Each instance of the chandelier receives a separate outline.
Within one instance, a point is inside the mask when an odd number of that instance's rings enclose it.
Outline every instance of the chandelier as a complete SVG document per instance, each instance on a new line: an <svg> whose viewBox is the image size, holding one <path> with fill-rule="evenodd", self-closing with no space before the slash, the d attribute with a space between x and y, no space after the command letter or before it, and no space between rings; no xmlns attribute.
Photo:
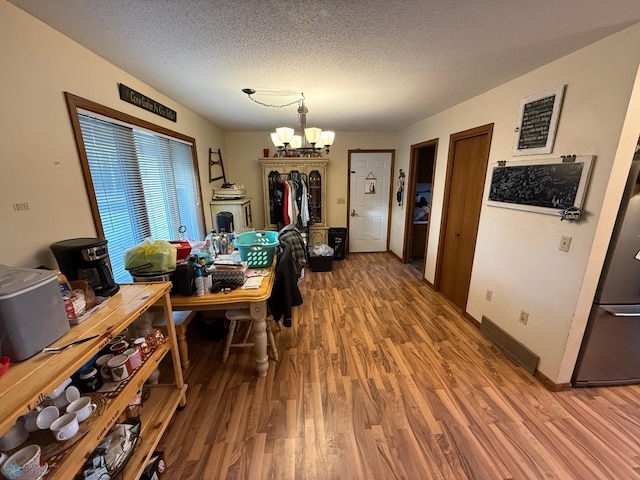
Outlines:
<svg viewBox="0 0 640 480"><path fill-rule="evenodd" d="M290 103L279 105L269 104L261 102L251 97L257 91L254 89L246 88L241 91L246 94L250 100L263 106L269 107L280 108L298 104L298 117L300 133L301 134L297 135L294 128L284 127L278 127L275 132L270 134L273 143L277 150L279 157L321 157L323 148L328 155L335 138L335 132L331 131L322 131L319 127L306 127L306 116L308 112L308 108L304 105L305 98L302 92L300 98Z"/></svg>

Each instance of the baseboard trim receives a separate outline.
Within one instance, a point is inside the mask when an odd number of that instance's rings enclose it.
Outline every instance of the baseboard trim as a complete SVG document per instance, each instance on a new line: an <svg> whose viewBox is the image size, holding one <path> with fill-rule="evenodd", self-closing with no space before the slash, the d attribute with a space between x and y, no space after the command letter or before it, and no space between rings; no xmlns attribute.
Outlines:
<svg viewBox="0 0 640 480"><path fill-rule="evenodd" d="M501 328L487 317L483 315L480 327L481 332L496 344L505 354L509 358L515 363L519 365L532 375L536 375L535 374L539 360L539 356L513 337L507 332Z"/></svg>
<svg viewBox="0 0 640 480"><path fill-rule="evenodd" d="M539 380L542 385L550 391L555 392L566 391L571 389L572 387L570 383L565 383L557 384L552 381L538 370L535 371L534 377Z"/></svg>

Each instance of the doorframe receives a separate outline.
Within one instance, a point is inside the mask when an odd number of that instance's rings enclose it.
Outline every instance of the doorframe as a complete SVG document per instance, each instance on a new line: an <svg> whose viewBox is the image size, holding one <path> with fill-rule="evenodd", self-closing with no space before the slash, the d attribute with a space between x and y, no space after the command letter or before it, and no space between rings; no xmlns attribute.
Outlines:
<svg viewBox="0 0 640 480"><path fill-rule="evenodd" d="M456 141L477 136L483 134L487 134L489 138L489 150L486 161L484 178L486 183L486 172L490 155L492 137L494 124L488 124L451 134L449 144L442 210L441 222L440 226L436 264L436 268L434 278L434 290L440 291L440 287L442 271L443 254L446 230L448 218L453 170L453 162L455 155L455 149L453 147ZM476 240L474 243L474 259L477 240L477 232L479 225L479 219L482 209L481 205L476 220ZM483 188L483 197L484 195L484 186ZM466 310L466 304L463 310Z"/></svg>
<svg viewBox="0 0 640 480"><path fill-rule="evenodd" d="M359 149L348 150L347 175L347 180L346 219L347 231L350 232L350 221L351 217L350 213L351 181L351 154L372 153L391 153L391 162L389 174L390 178L389 185L389 198L387 216L388 221L386 239L386 252L389 252L391 225L391 216L394 182L395 159L396 149L369 149L365 150ZM349 253L349 242L347 238L345 253Z"/></svg>
<svg viewBox="0 0 640 480"><path fill-rule="evenodd" d="M433 204L433 179L435 175L436 163L438 147L438 138L430 140L412 145L411 144L410 161L408 179L408 184L405 199L405 223L402 262L409 263L411 255L410 243L413 237L413 205L417 181L417 175L419 163L418 158L419 150L424 148L434 146L433 170L431 182L431 207ZM429 224L426 231L425 248L425 268L426 266L426 249L428 248ZM412 205L408 205L411 200Z"/></svg>

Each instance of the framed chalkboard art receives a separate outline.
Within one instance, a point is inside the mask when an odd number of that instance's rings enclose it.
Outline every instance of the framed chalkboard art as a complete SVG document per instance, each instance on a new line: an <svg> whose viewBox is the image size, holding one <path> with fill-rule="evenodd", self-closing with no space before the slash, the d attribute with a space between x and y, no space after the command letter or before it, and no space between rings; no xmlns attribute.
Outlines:
<svg viewBox="0 0 640 480"><path fill-rule="evenodd" d="M523 155L544 154L552 152L565 86L564 85L523 98L520 105L519 123L515 130L516 134L513 150L513 155Z"/></svg>
<svg viewBox="0 0 640 480"><path fill-rule="evenodd" d="M560 216L562 211L571 207L581 208L590 176L591 166L595 156L580 156L571 155L562 157L540 160L525 160L509 162L499 162L492 165L491 174L491 182L488 195L487 204L492 206L523 210Z"/></svg>

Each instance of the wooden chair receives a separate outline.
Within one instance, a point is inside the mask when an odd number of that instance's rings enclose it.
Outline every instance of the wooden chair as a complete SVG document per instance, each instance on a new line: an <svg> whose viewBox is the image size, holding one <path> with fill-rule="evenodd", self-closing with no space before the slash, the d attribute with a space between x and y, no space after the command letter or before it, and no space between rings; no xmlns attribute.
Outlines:
<svg viewBox="0 0 640 480"><path fill-rule="evenodd" d="M188 353L188 345L186 339L186 334L187 328L192 319L196 316L197 312L195 311L173 311L173 316L182 368L184 370L188 369L190 363ZM166 320L163 314L153 320L153 327L158 328L167 336L166 325Z"/></svg>
<svg viewBox="0 0 640 480"><path fill-rule="evenodd" d="M252 332L253 320L248 309L230 309L226 311L225 315L229 322L228 332L223 353L223 363L228 359L230 348L253 347L255 342L247 342L249 336ZM275 360L278 361L278 354L271 326L272 318L267 317L266 322L266 329L268 344L271 348ZM237 329L239 322L249 322L247 329L241 341L233 343L233 339Z"/></svg>

